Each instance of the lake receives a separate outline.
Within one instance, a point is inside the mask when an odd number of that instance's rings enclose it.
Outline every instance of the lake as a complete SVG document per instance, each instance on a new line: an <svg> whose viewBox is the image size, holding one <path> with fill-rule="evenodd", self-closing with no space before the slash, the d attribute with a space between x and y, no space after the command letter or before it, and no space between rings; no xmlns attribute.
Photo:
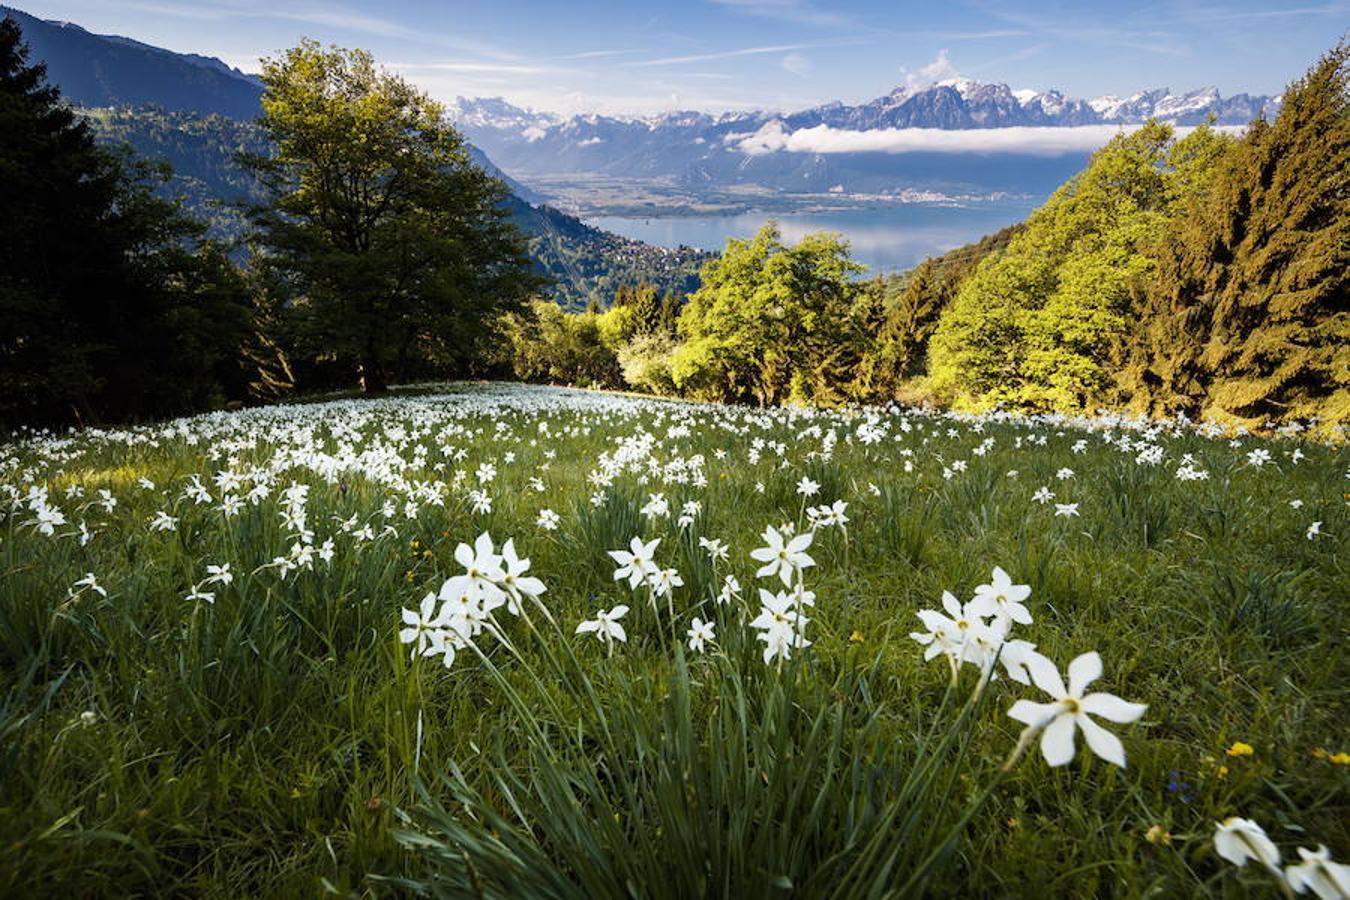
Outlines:
<svg viewBox="0 0 1350 900"><path fill-rule="evenodd" d="M1031 201L1005 201L957 206L913 204L799 213L748 212L732 215L651 217L602 216L586 219L590 225L654 245L674 247L682 245L720 251L729 237L750 238L768 219L777 219L785 239L792 244L809 232L838 231L851 243L854 258L870 267L873 272L889 272L911 268L926 258L974 241L1005 226L1025 219L1038 203Z"/></svg>

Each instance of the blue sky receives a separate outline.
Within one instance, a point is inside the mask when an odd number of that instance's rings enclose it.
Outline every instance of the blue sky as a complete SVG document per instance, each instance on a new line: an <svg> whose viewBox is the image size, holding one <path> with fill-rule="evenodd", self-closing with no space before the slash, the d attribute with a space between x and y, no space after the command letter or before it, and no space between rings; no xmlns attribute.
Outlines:
<svg viewBox="0 0 1350 900"><path fill-rule="evenodd" d="M519 104L556 112L655 112L673 109L798 108L833 99L857 102L885 93L897 85L958 75L1084 97L1164 86L1178 91L1212 85L1227 93L1275 93L1350 29L1350 0L1278 4L1247 2L1080 3L937 0L915 3L892 0L682 0L650 2L532 0L364 2L360 0L6 0L36 16L74 21L96 32L121 34L178 51L212 54L246 70L257 70L256 58L285 48L302 36L367 49L442 100L464 96L501 96Z"/></svg>

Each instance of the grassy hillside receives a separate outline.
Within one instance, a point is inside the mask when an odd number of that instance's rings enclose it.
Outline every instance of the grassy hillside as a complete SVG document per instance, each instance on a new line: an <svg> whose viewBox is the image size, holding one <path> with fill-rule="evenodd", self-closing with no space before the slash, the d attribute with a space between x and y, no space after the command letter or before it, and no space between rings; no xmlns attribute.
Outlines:
<svg viewBox="0 0 1350 900"><path fill-rule="evenodd" d="M1118 419L979 417L900 411L750 410L531 388L471 387L377 400L286 406L0 445L0 893L83 896L406 896L415 885L440 896L1082 896L1273 896L1270 875L1220 861L1211 842L1215 821L1239 814L1261 823L1285 854L1324 843L1337 859L1348 857L1345 634L1347 450ZM1054 701L1008 662L1027 648L1008 644L990 682L976 644L955 643L953 665L909 637L933 627L915 615L986 595L996 566L1030 591L1011 631L1058 667L1097 650L1104 672L1091 687L1149 707L1133 725L1099 719L1129 764L1112 766L1113 742L1095 733L1068 765L1052 767L1008 711L1022 701ZM636 536L654 542L651 585L616 578L614 557ZM768 527L803 534L784 576L763 570ZM775 606L804 640L765 661L776 626L761 606ZM507 564L518 555L507 587L453 578ZM596 640L604 610L623 626L623 639ZM435 624L439 600L465 613ZM1069 669L1079 693L1090 659Z"/></svg>

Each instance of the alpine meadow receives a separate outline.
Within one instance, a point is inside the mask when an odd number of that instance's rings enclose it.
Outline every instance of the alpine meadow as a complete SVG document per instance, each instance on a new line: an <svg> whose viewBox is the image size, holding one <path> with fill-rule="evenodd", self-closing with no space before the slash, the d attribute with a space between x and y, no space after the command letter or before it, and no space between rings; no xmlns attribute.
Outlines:
<svg viewBox="0 0 1350 900"><path fill-rule="evenodd" d="M26 11L0 6L0 897L701 898L1350 898L1350 120L1350 7L1264 4L891 4L873 0L728 0L467 4L33 0Z"/></svg>

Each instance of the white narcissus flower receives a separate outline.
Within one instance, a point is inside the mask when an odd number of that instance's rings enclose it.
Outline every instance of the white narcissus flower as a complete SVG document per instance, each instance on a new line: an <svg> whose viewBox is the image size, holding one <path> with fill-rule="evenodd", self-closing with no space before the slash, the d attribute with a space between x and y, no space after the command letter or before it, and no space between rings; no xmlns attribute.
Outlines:
<svg viewBox="0 0 1350 900"><path fill-rule="evenodd" d="M675 587L683 586L684 582L676 569L672 568L658 569L651 575L650 582L656 597L670 597Z"/></svg>
<svg viewBox="0 0 1350 900"><path fill-rule="evenodd" d="M1230 817L1217 824L1213 840L1218 855L1236 866L1243 867L1250 858L1279 873L1280 852L1261 826L1252 820L1239 817Z"/></svg>
<svg viewBox="0 0 1350 900"><path fill-rule="evenodd" d="M728 559L728 547L719 539L711 539L701 536L698 540L699 546L706 551L711 560L716 561Z"/></svg>
<svg viewBox="0 0 1350 900"><path fill-rule="evenodd" d="M1122 767L1126 765L1124 750L1119 739L1092 719L1093 714L1119 724L1137 721L1147 709L1146 705L1127 702L1112 694L1094 693L1084 696L1084 689L1103 674L1100 656L1094 651L1075 658L1068 666L1069 683L1067 690L1055 664L1038 654L1029 657L1025 664L1035 684L1055 700L1049 703L1038 703L1026 700L1018 700L1009 711L1009 716L1040 732L1040 747L1047 764L1053 767L1068 764L1075 756L1075 731L1081 730L1091 751L1102 759Z"/></svg>
<svg viewBox="0 0 1350 900"><path fill-rule="evenodd" d="M209 564L205 567L208 575L203 584L213 584L218 583L224 585L229 585L233 580L234 576L230 569L230 563L226 563L219 565Z"/></svg>
<svg viewBox="0 0 1350 900"><path fill-rule="evenodd" d="M640 511L643 516L653 518L664 518L669 516L669 506L668 502L662 493L654 493L650 495L647 503Z"/></svg>
<svg viewBox="0 0 1350 900"><path fill-rule="evenodd" d="M630 551L607 551L609 556L616 562L617 567L613 577L615 581L628 580L630 588L635 590L655 573L653 562L654 552L661 539L655 539L645 545L638 536L631 540Z"/></svg>
<svg viewBox="0 0 1350 900"><path fill-rule="evenodd" d="M426 651L432 641L432 634L439 626L438 617L435 611L438 598L435 593L429 593L422 599L419 610L402 609L402 620L406 627L399 631L400 643L414 645L411 652L412 658Z"/></svg>
<svg viewBox="0 0 1350 900"><path fill-rule="evenodd" d="M761 588L759 592L761 603L761 613L749 624L752 628L764 630L779 628L793 628L801 618L797 611L797 605L792 595L785 592L772 593Z"/></svg>
<svg viewBox="0 0 1350 900"><path fill-rule="evenodd" d="M102 586L98 585L95 575L92 573L86 573L84 577L75 582L74 587L81 589L87 588L105 597L107 596L107 592Z"/></svg>
<svg viewBox="0 0 1350 900"><path fill-rule="evenodd" d="M777 573L785 586L791 587L793 576L801 570L815 565L815 561L804 551L811 546L814 535L809 532L793 536L789 530L782 533L772 526L767 526L762 536L766 546L751 551L752 558L765 564L755 573L758 578L771 577Z"/></svg>
<svg viewBox="0 0 1350 900"><path fill-rule="evenodd" d="M576 634L595 633L600 640L607 642L617 640L621 642L626 642L626 633L623 627L617 620L622 618L628 611L628 607L624 605L618 605L607 611L603 610L597 612L594 619L581 622L576 629Z"/></svg>
<svg viewBox="0 0 1350 900"><path fill-rule="evenodd" d="M981 616L994 616L1000 619L1011 620L1019 624L1032 624L1033 620L1027 608L1023 603L1031 594L1031 586L1013 584L1012 579L1002 568L995 566L990 584L981 585L976 588L974 597L967 607L970 613Z"/></svg>
<svg viewBox="0 0 1350 900"><path fill-rule="evenodd" d="M1025 685L1030 684L1029 667L1033 662L1033 657L1041 656L1036 650L1036 645L1022 639L1006 640L998 650L997 658L1011 679Z"/></svg>
<svg viewBox="0 0 1350 900"><path fill-rule="evenodd" d="M790 650L794 647L800 648L810 646L811 642L804 637L803 629L810 620L801 615L795 596L784 592L772 593L760 588L761 613L750 623L750 627L760 631L756 638L765 642L764 663L769 664L775 657L790 658Z"/></svg>
<svg viewBox="0 0 1350 900"><path fill-rule="evenodd" d="M458 544L454 556L457 563L465 568L465 574L450 578L442 589L442 595L467 593L490 607L499 605L506 600L505 593L497 584L505 575L502 569L502 557L495 552L493 542L489 534L484 531L475 541L473 546L463 543Z"/></svg>
<svg viewBox="0 0 1350 900"><path fill-rule="evenodd" d="M764 663L768 665L777 657L786 660L791 659L791 648L805 648L811 646L812 642L806 638L801 631L787 628L777 628L761 632L756 638L765 641L766 645L763 654ZM801 619L802 624L807 620Z"/></svg>
<svg viewBox="0 0 1350 900"><path fill-rule="evenodd" d="M525 595L536 599L546 591L546 586L539 578L524 575L530 568L530 560L519 558L514 547L513 539L508 539L503 546L501 555L503 570L503 575L499 582L508 595L507 610L515 615L519 613L518 601Z"/></svg>
<svg viewBox="0 0 1350 900"><path fill-rule="evenodd" d="M848 503L842 500L837 500L831 505L830 510L833 517L833 524L841 528L845 527L850 520L846 513Z"/></svg>
<svg viewBox="0 0 1350 900"><path fill-rule="evenodd" d="M424 656L431 657L441 654L444 667L448 669L452 666L455 659L457 650L469 646L468 642L458 630L453 626L441 628L431 632L430 644L424 651Z"/></svg>
<svg viewBox="0 0 1350 900"><path fill-rule="evenodd" d="M695 652L704 652L706 643L714 640L714 622L704 622L698 617L694 617L687 632L689 649Z"/></svg>
<svg viewBox="0 0 1350 900"><path fill-rule="evenodd" d="M959 661L965 652L968 635L971 629L981 627L980 621L967 615L968 607L964 609L956 597L948 591L943 591L942 604L947 615L932 609L919 610L916 614L929 631L923 633L915 632L910 634L911 638L927 648L924 654L925 661L931 660L940 654L945 654L955 661Z"/></svg>
<svg viewBox="0 0 1350 900"><path fill-rule="evenodd" d="M1343 900L1350 897L1350 865L1340 864L1331 860L1329 850L1320 844L1316 852L1300 847L1298 852L1303 862L1286 866L1285 878L1290 888L1300 894L1309 889L1321 900Z"/></svg>
<svg viewBox="0 0 1350 900"><path fill-rule="evenodd" d="M178 519L161 510L156 513L150 521L150 526L151 530L160 531L172 531L176 530L178 523Z"/></svg>

